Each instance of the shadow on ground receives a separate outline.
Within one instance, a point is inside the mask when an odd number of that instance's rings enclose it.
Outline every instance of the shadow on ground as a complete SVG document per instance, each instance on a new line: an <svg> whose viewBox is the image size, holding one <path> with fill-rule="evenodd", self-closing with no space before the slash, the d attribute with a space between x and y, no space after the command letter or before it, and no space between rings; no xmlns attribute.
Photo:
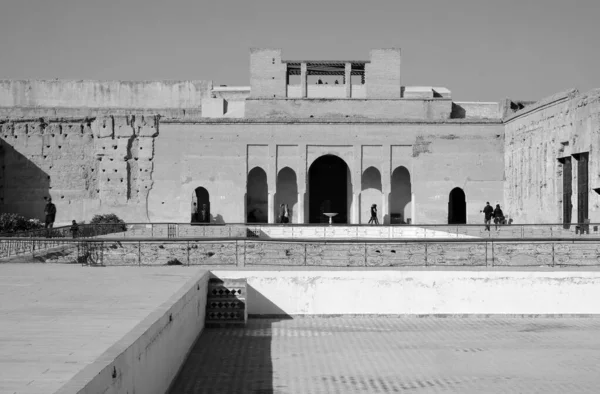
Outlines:
<svg viewBox="0 0 600 394"><path fill-rule="evenodd" d="M274 324L282 320L292 319L277 307L277 317L254 319L249 319L246 327L205 328L188 357L170 389L169 393L174 394L199 393L248 393L263 394L274 393L276 389L273 385L274 380L271 348L273 333L272 328ZM248 292L249 302L267 299L255 289L248 286Z"/></svg>

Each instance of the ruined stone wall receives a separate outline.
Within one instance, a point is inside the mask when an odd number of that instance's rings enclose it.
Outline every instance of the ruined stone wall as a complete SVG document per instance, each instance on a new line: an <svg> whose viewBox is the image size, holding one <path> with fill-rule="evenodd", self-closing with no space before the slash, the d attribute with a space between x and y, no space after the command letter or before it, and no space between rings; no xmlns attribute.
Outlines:
<svg viewBox="0 0 600 394"><path fill-rule="evenodd" d="M588 192L589 206L589 217L592 222L600 222L600 197L594 189L600 188L600 157L597 153L600 149L600 89L581 94L576 91L564 92L547 98L518 112L505 120L505 147L506 179L504 191L507 206L505 212L511 214L518 223L561 223L563 218L562 195L563 168L558 159L582 152L589 152L589 188ZM577 161L573 158L573 169L572 222L577 221Z"/></svg>
<svg viewBox="0 0 600 394"><path fill-rule="evenodd" d="M0 212L20 213L28 217L43 219L43 211L47 197L51 197L57 208L56 225L68 224L72 219L89 221L95 213L115 213L127 220L134 221L146 221L146 198L152 187L154 141L158 134L158 117L134 115L104 116L94 118L13 118L0 120Z"/></svg>

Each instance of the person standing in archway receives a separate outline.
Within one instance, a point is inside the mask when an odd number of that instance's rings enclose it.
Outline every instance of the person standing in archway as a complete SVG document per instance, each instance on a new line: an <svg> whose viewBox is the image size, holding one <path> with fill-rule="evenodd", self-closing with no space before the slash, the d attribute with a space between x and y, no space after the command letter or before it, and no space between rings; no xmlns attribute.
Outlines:
<svg viewBox="0 0 600 394"><path fill-rule="evenodd" d="M209 222L208 214L208 210L206 204L204 204L202 205L201 216L201 221L202 223L206 223Z"/></svg>
<svg viewBox="0 0 600 394"><path fill-rule="evenodd" d="M484 213L484 217L485 229L486 231L490 231L490 225L494 210L491 206L489 202L486 202L486 205L482 211L480 211Z"/></svg>
<svg viewBox="0 0 600 394"><path fill-rule="evenodd" d="M375 204L374 203L371 207L371 217L368 223L369 224L373 223L377 225L379 224L377 216L377 205Z"/></svg>
<svg viewBox="0 0 600 394"><path fill-rule="evenodd" d="M283 218L282 222L288 224L290 220L289 219L289 214L288 205L284 203Z"/></svg>

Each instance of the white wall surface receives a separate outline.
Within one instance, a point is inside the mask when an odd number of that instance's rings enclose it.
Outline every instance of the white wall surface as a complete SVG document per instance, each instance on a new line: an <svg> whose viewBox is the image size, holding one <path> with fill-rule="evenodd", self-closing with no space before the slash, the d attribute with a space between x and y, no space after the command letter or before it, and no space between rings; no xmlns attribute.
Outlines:
<svg viewBox="0 0 600 394"><path fill-rule="evenodd" d="M331 314L553 314L600 314L600 272L566 271L555 272L515 271L413 271L387 270L353 271L211 271L212 275L221 278L248 278L248 314L326 315Z"/></svg>

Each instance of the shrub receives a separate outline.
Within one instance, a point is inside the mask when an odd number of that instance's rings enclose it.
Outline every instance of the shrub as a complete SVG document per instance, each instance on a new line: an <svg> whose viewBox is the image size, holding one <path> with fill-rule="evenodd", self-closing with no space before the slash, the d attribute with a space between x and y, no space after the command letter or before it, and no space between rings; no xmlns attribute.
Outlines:
<svg viewBox="0 0 600 394"><path fill-rule="evenodd" d="M0 233L9 233L25 231L33 230L42 228L45 226L37 219L28 219L21 215L13 213L2 213L0 216Z"/></svg>
<svg viewBox="0 0 600 394"><path fill-rule="evenodd" d="M124 221L114 214L106 214L102 215L95 215L90 222L90 225L99 224L103 225L102 228L110 229L111 232L125 231L127 230L127 226ZM113 226L104 226L106 225L115 225Z"/></svg>

